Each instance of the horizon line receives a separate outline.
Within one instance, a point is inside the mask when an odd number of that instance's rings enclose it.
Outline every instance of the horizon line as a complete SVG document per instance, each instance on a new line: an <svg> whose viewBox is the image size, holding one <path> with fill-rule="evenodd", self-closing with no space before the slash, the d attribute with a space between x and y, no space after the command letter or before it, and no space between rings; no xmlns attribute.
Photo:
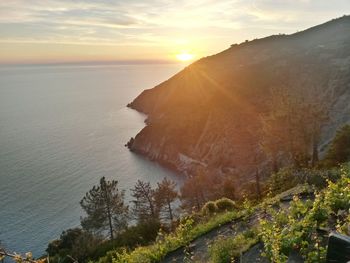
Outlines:
<svg viewBox="0 0 350 263"><path fill-rule="evenodd" d="M0 67L11 67L42 66L79 66L79 65L83 66L87 66L110 65L135 65L158 64L178 64L182 62L172 60L150 59L139 59L137 60L99 60L77 61L64 61L34 62L0 62Z"/></svg>

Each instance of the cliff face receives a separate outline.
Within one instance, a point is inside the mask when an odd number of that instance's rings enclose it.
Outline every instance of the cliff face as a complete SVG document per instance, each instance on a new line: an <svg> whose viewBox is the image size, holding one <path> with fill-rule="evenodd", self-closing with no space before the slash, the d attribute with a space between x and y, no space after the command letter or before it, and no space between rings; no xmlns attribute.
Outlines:
<svg viewBox="0 0 350 263"><path fill-rule="evenodd" d="M350 17L346 16L296 34L273 36L236 45L216 55L204 58L192 64L168 80L153 88L142 92L129 106L148 115L147 126L138 134L130 145L130 149L164 165L166 165L183 173L192 173L199 167L204 167L206 171L211 173L237 176L237 180L245 181L254 172L253 157L256 150L254 146L261 128L260 115L268 110L267 103L273 92L271 87L286 86L292 90L317 87L320 93L331 94L334 98L331 107L331 120L323 130L322 143L324 144L331 138L339 126L350 121ZM260 162L268 161L266 157L261 156Z"/></svg>

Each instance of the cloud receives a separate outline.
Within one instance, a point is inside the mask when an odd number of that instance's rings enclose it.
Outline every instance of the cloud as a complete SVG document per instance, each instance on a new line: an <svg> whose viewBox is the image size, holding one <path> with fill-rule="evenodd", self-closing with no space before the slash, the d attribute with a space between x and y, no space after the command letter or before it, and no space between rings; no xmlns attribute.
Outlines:
<svg viewBox="0 0 350 263"><path fill-rule="evenodd" d="M157 47L174 45L185 46L197 46L206 54L221 50L232 43L276 33L289 33L297 31L342 15L350 12L350 0L219 0L143 0L52 0L12 0L10 1L0 1L0 43L38 43L79 45L152 46Z"/></svg>

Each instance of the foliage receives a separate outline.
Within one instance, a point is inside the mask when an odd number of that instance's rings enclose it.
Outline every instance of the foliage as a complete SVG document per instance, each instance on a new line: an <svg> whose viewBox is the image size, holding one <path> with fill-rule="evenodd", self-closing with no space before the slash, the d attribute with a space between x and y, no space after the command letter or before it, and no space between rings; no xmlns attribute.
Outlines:
<svg viewBox="0 0 350 263"><path fill-rule="evenodd" d="M295 175L295 169L290 167L280 169L278 172L272 174L268 180L268 184L270 188L271 193L276 194L280 193L292 188L298 184L299 183L301 183Z"/></svg>
<svg viewBox="0 0 350 263"><path fill-rule="evenodd" d="M237 204L231 200L226 198L222 198L212 202L215 208L215 212L211 214L193 213L180 219L178 227L172 232L167 234L160 228L160 224L157 220L140 222L135 226L130 227L119 233L114 240L101 242L89 251L88 255L80 262L85 262L88 260L97 260L101 263L120 262L156 262L162 259L168 253L178 248L187 246L189 242L213 229L233 220L239 218L246 220L255 212L263 207L261 203L255 206L247 199L241 204ZM300 193L309 189L305 186L298 186L274 197L265 199L264 204L269 205L278 202L283 196ZM70 244L69 240L76 238L77 233L82 230L70 231L69 238L62 236L65 244ZM72 255L72 250L66 250L59 253L62 257L55 256L53 262L60 261L68 254ZM154 240L156 241L151 245L147 245Z"/></svg>
<svg viewBox="0 0 350 263"><path fill-rule="evenodd" d="M161 183L157 183L157 188L155 191L155 202L161 218L170 221L171 224L174 219L174 210L172 207L172 203L178 198L178 194L176 190L176 183L166 178L164 178Z"/></svg>
<svg viewBox="0 0 350 263"><path fill-rule="evenodd" d="M158 218L158 212L156 208L155 197L155 191L151 186L150 182L144 182L140 180L138 180L133 189L131 189L133 200L132 202L134 203L133 212L135 216L136 219L140 222L144 221L148 221L149 219L153 219Z"/></svg>
<svg viewBox="0 0 350 263"><path fill-rule="evenodd" d="M223 197L215 201L215 202L217 209L218 212L231 211L232 211L237 208L237 207L236 203L232 200L228 198Z"/></svg>
<svg viewBox="0 0 350 263"><path fill-rule="evenodd" d="M104 242L99 245L92 251L90 255L90 259L95 259L101 258L100 261L110 262L112 261L110 256L114 253L107 253L107 252L116 250L120 252L122 247L127 247L132 249L138 246L143 246L147 245L151 242L155 241L158 233L161 227L160 221L156 220L148 220L150 221L140 223L134 226L129 227L124 231L117 236L115 240L108 240Z"/></svg>
<svg viewBox="0 0 350 263"><path fill-rule="evenodd" d="M350 173L349 168L344 166L341 171L341 178L335 183L328 181L328 187L316 195L314 201L308 201L304 202L295 196L288 210L281 209L277 211L273 209L269 209L271 220L261 220L261 231L260 235L264 243L266 256L272 261L277 263L286 262L289 255L292 250L296 250L302 255L306 262L325 262L326 247L325 245L326 241L324 236L317 230L321 227L326 227L334 230L338 227L340 228L347 223L350 205Z"/></svg>
<svg viewBox="0 0 350 263"><path fill-rule="evenodd" d="M74 228L62 232L59 239L50 242L46 251L50 257L50 262L69 262L73 261L68 257L68 255L72 257L80 262L84 261L88 258L91 251L102 242L102 239L95 236L79 228Z"/></svg>
<svg viewBox="0 0 350 263"><path fill-rule="evenodd" d="M292 163L296 168L308 167L311 159L311 165L314 166L318 160L318 146L320 141L321 129L324 124L329 120L330 107L332 102L329 96L321 91L319 87L308 87L310 88L279 86L281 87L272 87L268 103L269 109L261 118L263 130L263 135L262 144L265 151L271 158L273 163L273 171L277 171L278 168L277 159L282 155Z"/></svg>
<svg viewBox="0 0 350 263"><path fill-rule="evenodd" d="M257 233L257 229L252 229L254 230L249 230L234 236L230 237L220 237L213 242L209 248L210 258L212 263L216 263L235 262L234 260L250 248L250 247L258 242Z"/></svg>
<svg viewBox="0 0 350 263"><path fill-rule="evenodd" d="M201 210L201 213L204 215L210 215L227 211L232 211L236 209L238 207L237 206L233 200L224 197L214 201L209 201L206 203L204 205Z"/></svg>
<svg viewBox="0 0 350 263"><path fill-rule="evenodd" d="M277 194L285 191L294 187L298 185L305 184L311 185L319 189L321 189L327 186L329 180L336 181L340 176L339 169L323 169L307 168L297 169L290 167L285 168L281 169L276 173L272 174L268 181L269 190L273 194Z"/></svg>
<svg viewBox="0 0 350 263"><path fill-rule="evenodd" d="M81 219L81 224L83 228L89 231L94 231L98 233L102 233L107 230L109 230L110 238L113 239L115 233L125 228L127 224L128 207L124 203L124 191L119 191L117 187L118 182L114 180L106 182L105 177L101 177L99 186L94 186L84 197L79 203L87 215L86 217Z"/></svg>
<svg viewBox="0 0 350 263"><path fill-rule="evenodd" d="M348 161L350 161L350 125L346 125L337 131L336 135L332 141L330 146L326 154L325 160L323 162L327 167L338 165L336 164L344 163Z"/></svg>
<svg viewBox="0 0 350 263"><path fill-rule="evenodd" d="M223 197L225 197L233 200L234 198L235 200L236 194L235 183L233 179L231 178L224 178L222 183L221 191L223 195Z"/></svg>
<svg viewBox="0 0 350 263"><path fill-rule="evenodd" d="M12 259L15 263L45 263L47 260L47 258L34 259L32 253L30 252L25 253L25 255L23 255L15 253L10 253L6 251L1 247L0 248L0 261L2 262L8 258Z"/></svg>
<svg viewBox="0 0 350 263"><path fill-rule="evenodd" d="M182 207L188 211L194 210L199 211L201 208L207 201L214 200L224 197L231 198L235 198L235 191L234 182L229 178L223 178L220 176L209 174L199 169L195 175L187 179L181 188L180 193L181 191L180 199L181 197Z"/></svg>
<svg viewBox="0 0 350 263"><path fill-rule="evenodd" d="M180 196L183 208L190 210L196 209L198 211L200 210L202 206L208 199L205 195L207 188L206 179L205 181L204 175L200 174L196 176L193 176L187 179L181 188L181 194Z"/></svg>
<svg viewBox="0 0 350 263"><path fill-rule="evenodd" d="M223 224L233 220L241 214L234 212L229 212L225 213L217 214L208 218L203 218L203 221L195 224L191 216L184 218L174 232L165 235L162 231L158 235L157 240L153 245L146 247L139 247L129 253L127 250L117 254L113 261L115 263L120 263L124 262L133 263L139 263L158 262L168 253L180 247L185 246L194 239Z"/></svg>
<svg viewBox="0 0 350 263"><path fill-rule="evenodd" d="M212 201L207 202L204 206L203 206L201 210L202 214L207 215L211 215L217 212L218 210L218 206L217 208L216 202Z"/></svg>

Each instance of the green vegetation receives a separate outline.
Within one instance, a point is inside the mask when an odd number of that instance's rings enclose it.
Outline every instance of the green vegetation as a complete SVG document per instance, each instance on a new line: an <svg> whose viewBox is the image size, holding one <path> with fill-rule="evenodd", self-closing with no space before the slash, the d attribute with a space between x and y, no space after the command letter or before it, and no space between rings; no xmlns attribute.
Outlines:
<svg viewBox="0 0 350 263"><path fill-rule="evenodd" d="M124 203L124 191L120 192L117 186L118 182L113 180L111 181L106 181L105 177L101 177L99 186L94 186L83 198L80 203L81 206L87 215L86 217L81 219L81 225L85 230L99 234L105 230L108 229L111 241L112 239L113 241L115 233L120 231L125 228L127 221L128 207Z"/></svg>
<svg viewBox="0 0 350 263"><path fill-rule="evenodd" d="M210 215L227 211L232 211L238 208L238 207L234 201L225 197L224 197L214 201L209 201L202 207L201 212L204 215Z"/></svg>
<svg viewBox="0 0 350 263"><path fill-rule="evenodd" d="M260 235L265 247L266 256L272 261L278 263L286 262L291 251L295 251L302 255L306 262L325 262L326 244L328 232L332 230L336 230L343 233L349 222L350 196L350 173L349 166L345 166L341 168L341 178L335 183L328 181L328 186L323 190L315 195L315 201L302 201L296 195L287 210L280 209L276 211L270 207L269 212L271 219L261 221L261 230ZM323 229L327 229L325 234Z"/></svg>
<svg viewBox="0 0 350 263"><path fill-rule="evenodd" d="M214 215L210 217L205 217L201 218L201 221L196 224L193 216L189 216L183 219L175 231L169 234L165 234L160 232L156 242L150 246L137 248L129 253L125 250L121 253L117 253L113 263L122 263L126 262L131 263L138 263L159 262L166 255L170 252L182 247L186 246L189 242L215 228L241 216L241 213L232 211Z"/></svg>
<svg viewBox="0 0 350 263"><path fill-rule="evenodd" d="M257 229L252 229L254 230L249 230L231 237L223 238L225 237L220 237L216 240L210 245L209 250L210 258L212 263L234 262L239 257L251 247L259 241Z"/></svg>
<svg viewBox="0 0 350 263"><path fill-rule="evenodd" d="M217 202L215 202L218 212L231 211L232 211L237 208L238 208L236 204L233 200L232 200L228 198L224 197L222 198L215 201Z"/></svg>
<svg viewBox="0 0 350 263"><path fill-rule="evenodd" d="M79 261L84 261L86 258L86 251L92 251L103 241L102 237L98 237L79 228L74 228L63 231L59 239L55 240L49 244L46 251L50 256L50 260L54 262L59 261L63 263L69 263L73 260L65 255L69 255L75 259Z"/></svg>
<svg viewBox="0 0 350 263"><path fill-rule="evenodd" d="M329 166L333 166L342 163L350 161L350 125L346 125L339 130L338 130L335 137L331 143L331 144L328 150L324 162L323 160L323 164L329 167Z"/></svg>
<svg viewBox="0 0 350 263"><path fill-rule="evenodd" d="M321 168L303 168L297 169L293 167L286 167L281 169L277 172L272 174L268 180L269 192L274 195L285 191L294 187L298 185L306 184L314 187L318 189L321 189L327 186L327 181L330 180L334 182L339 179L340 175L338 168L327 168L329 169Z"/></svg>
<svg viewBox="0 0 350 263"><path fill-rule="evenodd" d="M296 87L292 89L290 87L281 85L281 86L271 88L270 97L267 105L269 109L266 113L261 116L261 121L263 134L260 141L262 145L264 152L269 155L272 162L272 170L276 173L281 166L279 161L283 155L283 162L287 161L297 168L308 167L314 167L319 160L319 154L318 150L321 136L321 129L323 125L329 121L330 110L332 101L322 93L318 87Z"/></svg>
<svg viewBox="0 0 350 263"><path fill-rule="evenodd" d="M350 175L348 166L336 167L334 165L348 158L348 146L349 126L345 126L337 135L331 144L326 158L317 165L307 165L308 161L299 159L297 164L285 166L272 174L267 181L261 183L259 178L255 181L251 181L248 198L235 199L236 195L234 183L226 178L212 177L200 172L185 182L179 194L176 190L175 183L165 178L154 189L149 182L138 181L131 190L133 199L131 210L124 203L124 192L119 190L115 181L110 182L102 178L99 185L88 192L81 203L88 216L82 219L82 228L70 229L63 232L60 238L50 243L47 249L51 262L71 263L73 259L80 262L117 263L125 262L136 263L159 262L169 253L178 249L187 251L191 242L205 234L223 225L234 221L242 223L243 228L235 236L214 238L208 249L211 262L230 262L235 260L257 242L263 242L266 257L277 263L284 263L292 251L302 256L306 262L324 262L329 231L335 230L341 233L349 234L350 214ZM174 207L174 203L180 198L182 218ZM250 219L259 217L264 218L258 226ZM126 219L135 223L128 227ZM315 193L315 198L304 197ZM106 239L107 234L111 239ZM284 205L280 204L284 199Z"/></svg>
<svg viewBox="0 0 350 263"><path fill-rule="evenodd" d="M217 211L208 215L207 212L202 213L194 213L182 219L180 224L173 233L165 234L160 232L155 243L149 246L139 247L134 250L130 251L126 249L112 251L113 257L113 263L119 263L123 262L138 263L158 262L166 256L170 252L182 247L184 248L191 241L214 229L234 220L247 218L267 204L275 204L279 202L281 198L289 195L302 193L309 190L309 186L298 186L272 198L266 198L263 203L254 206L247 200L242 203L239 207L235 204L236 209L232 211ZM245 232L242 235L238 235L237 239L233 238L220 240L214 243L210 253L213 257L218 258L228 255L235 255L238 253L242 253L258 242L257 235L257 229ZM209 202L205 204L202 210L209 205L217 208L217 203L227 203L234 204L234 202L226 198L220 199L215 202ZM106 257L100 259L100 263L110 262ZM234 248L228 247L231 243L235 244ZM227 262L225 261L214 261L217 262ZM221 245L225 247L220 248Z"/></svg>
<svg viewBox="0 0 350 263"><path fill-rule="evenodd" d="M206 203L203 207L201 211L202 213L206 215L210 215L216 213L218 210L218 206L217 208L216 202L212 201L210 201Z"/></svg>

